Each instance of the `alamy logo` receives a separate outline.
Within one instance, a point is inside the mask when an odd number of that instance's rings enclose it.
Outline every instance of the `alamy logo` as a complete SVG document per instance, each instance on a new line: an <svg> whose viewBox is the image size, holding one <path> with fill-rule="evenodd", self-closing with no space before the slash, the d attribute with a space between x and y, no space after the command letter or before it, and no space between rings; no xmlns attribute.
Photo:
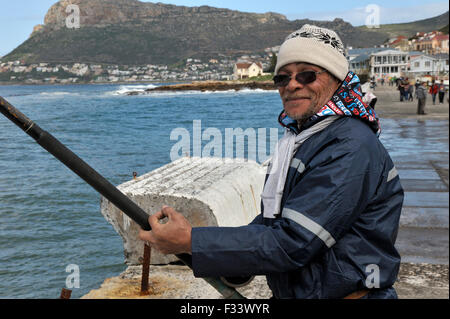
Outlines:
<svg viewBox="0 0 450 319"><path fill-rule="evenodd" d="M365 271L367 275L365 285L366 283L366 287L370 289L375 288L380 288L380 270L378 265L374 264L371 264L367 266Z"/></svg>
<svg viewBox="0 0 450 319"><path fill-rule="evenodd" d="M71 289L77 288L76 289L80 288L80 269L78 265L74 264L71 264L66 267L66 273L70 273L66 278L66 288Z"/></svg>
<svg viewBox="0 0 450 319"><path fill-rule="evenodd" d="M66 27L69 29L79 29L80 27L80 9L78 5L71 4L66 7L66 13L69 14L66 19L65 21L66 23Z"/></svg>
<svg viewBox="0 0 450 319"><path fill-rule="evenodd" d="M171 131L170 138L171 141L177 141L171 149L170 156L172 162L182 157L188 156L199 157L213 157L225 159L235 158L236 159L246 159L254 161L265 162L275 150L275 146L279 137L279 132L277 128L260 128L256 129L252 128L225 128L224 133L217 128L211 128L202 129L201 120L194 120L193 123L192 135L186 128L177 128ZM269 150L267 147L267 141L269 145Z"/></svg>
<svg viewBox="0 0 450 319"><path fill-rule="evenodd" d="M381 11L379 6L375 4L371 4L367 6L366 7L365 12L369 15L366 17L365 24L367 28L380 28L380 11Z"/></svg>

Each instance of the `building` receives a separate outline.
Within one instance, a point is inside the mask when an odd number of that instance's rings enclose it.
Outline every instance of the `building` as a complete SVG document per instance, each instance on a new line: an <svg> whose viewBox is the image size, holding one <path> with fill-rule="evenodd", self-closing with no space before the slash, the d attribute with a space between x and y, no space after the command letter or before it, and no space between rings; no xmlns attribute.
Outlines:
<svg viewBox="0 0 450 319"><path fill-rule="evenodd" d="M415 37L411 41L411 45L413 50L421 51L422 53L430 54L449 53L449 35L445 35L438 31L434 31L427 33L417 33Z"/></svg>
<svg viewBox="0 0 450 319"><path fill-rule="evenodd" d="M423 55L412 58L410 62L410 72L415 76L423 76L427 75L436 76L448 74L449 70L449 54L427 55Z"/></svg>
<svg viewBox="0 0 450 319"><path fill-rule="evenodd" d="M363 48L353 49L349 48L351 49L347 49L346 54L349 64L350 70L357 74L369 74L370 70L370 57L372 53L375 53L388 50L390 48Z"/></svg>
<svg viewBox="0 0 450 319"><path fill-rule="evenodd" d="M402 51L409 51L410 47L409 41L407 37L401 35L399 36L398 36L389 40L388 42L388 46L394 49Z"/></svg>
<svg viewBox="0 0 450 319"><path fill-rule="evenodd" d="M256 63L252 62L239 62L234 65L234 67L233 76L235 80L249 78L262 75L263 73L263 67L261 63L260 62Z"/></svg>
<svg viewBox="0 0 450 319"><path fill-rule="evenodd" d="M432 46L433 52L434 54L447 53L448 55L449 51L449 37L448 33L447 35L440 34L433 37L432 42Z"/></svg>
<svg viewBox="0 0 450 319"><path fill-rule="evenodd" d="M382 78L397 77L404 75L404 73L408 71L409 59L409 54L410 53L396 50L387 50L373 53L372 53L370 57L370 66L371 68L370 75L378 79Z"/></svg>
<svg viewBox="0 0 450 319"><path fill-rule="evenodd" d="M414 73L414 76L431 75L433 74L436 67L435 65L436 63L436 59L430 56L426 55L422 55L411 59L410 64L410 73Z"/></svg>
<svg viewBox="0 0 450 319"><path fill-rule="evenodd" d="M449 71L449 54L442 53L433 55L432 56L436 61L435 65L436 67L436 72L440 74L446 74L448 77Z"/></svg>
<svg viewBox="0 0 450 319"><path fill-rule="evenodd" d="M366 54L362 54L358 56L349 61L349 66L351 71L357 74L368 74L370 70L370 55Z"/></svg>

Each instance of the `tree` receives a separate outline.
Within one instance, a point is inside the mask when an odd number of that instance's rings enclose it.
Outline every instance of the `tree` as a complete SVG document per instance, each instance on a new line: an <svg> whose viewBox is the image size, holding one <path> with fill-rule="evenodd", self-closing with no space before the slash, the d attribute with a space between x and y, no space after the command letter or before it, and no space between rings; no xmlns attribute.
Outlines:
<svg viewBox="0 0 450 319"><path fill-rule="evenodd" d="M270 73L274 73L275 71L276 66L277 62L277 56L274 52L271 59L271 62L269 68L264 72Z"/></svg>

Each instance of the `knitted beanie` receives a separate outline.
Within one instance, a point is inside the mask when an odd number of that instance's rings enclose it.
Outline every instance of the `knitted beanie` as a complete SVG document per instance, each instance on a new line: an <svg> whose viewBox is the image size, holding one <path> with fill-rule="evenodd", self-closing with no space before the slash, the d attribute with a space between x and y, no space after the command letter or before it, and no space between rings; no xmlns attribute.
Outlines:
<svg viewBox="0 0 450 319"><path fill-rule="evenodd" d="M287 37L285 41L281 46L279 51L277 63L275 70L276 75L282 67L291 63L305 62L319 66L323 68L340 80L343 81L347 75L349 70L349 64L345 56L345 51L343 43L338 35L334 31L312 25L305 24L301 29L296 31Z"/></svg>

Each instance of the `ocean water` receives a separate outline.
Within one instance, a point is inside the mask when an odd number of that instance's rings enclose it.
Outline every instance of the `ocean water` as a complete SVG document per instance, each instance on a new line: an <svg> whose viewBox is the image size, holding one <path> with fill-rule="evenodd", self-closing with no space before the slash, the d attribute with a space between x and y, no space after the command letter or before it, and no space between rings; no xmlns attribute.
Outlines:
<svg viewBox="0 0 450 319"><path fill-rule="evenodd" d="M125 269L122 240L100 213L99 204L100 196L88 185L44 150L21 130L4 117L0 115L0 298L58 298L71 272L65 272L68 265L78 265L80 277L79 288L73 288L72 298L77 298L100 286L104 279L118 274ZM130 180L134 171L141 175L170 162L170 151L178 141L170 139L171 132L179 127L193 132L193 121L201 121L202 130L216 128L223 132L225 128L277 128L277 117L282 107L276 92L253 91L210 93L187 92L183 93L162 93L146 96L126 96L125 92L146 89L149 85L76 85L72 86L0 86L0 95L37 123L43 129L49 132L115 185Z"/></svg>
<svg viewBox="0 0 450 319"><path fill-rule="evenodd" d="M276 91L254 91L153 93L149 95L127 96L128 91L145 90L153 85L77 85L73 86L0 86L0 94L45 130L52 134L115 185L131 180L133 172L144 174L171 161L171 153L178 140L177 135L171 139L171 134L182 129L194 135L194 123L201 124L201 132L213 127L224 136L227 128L251 129L259 134L258 128L266 132L266 156L270 154L271 146L282 133L276 119L283 106ZM125 269L122 240L100 213L99 196L93 189L39 146L21 130L4 117L0 115L0 298L58 298L71 272L66 272L66 266L77 265L80 274L79 288L73 288L72 298L77 298L98 287L108 277L116 276ZM447 123L404 120L382 119L383 131L381 139L392 156L400 159L417 157L418 150L436 157L448 152L448 139L424 139L422 134L425 130L428 136L438 135ZM261 162L266 158L246 151L243 155ZM274 141L270 137L270 127L278 134ZM190 142L190 151L194 155L194 144ZM409 127L407 134L399 127ZM202 143L203 148L208 142L207 138Z"/></svg>

